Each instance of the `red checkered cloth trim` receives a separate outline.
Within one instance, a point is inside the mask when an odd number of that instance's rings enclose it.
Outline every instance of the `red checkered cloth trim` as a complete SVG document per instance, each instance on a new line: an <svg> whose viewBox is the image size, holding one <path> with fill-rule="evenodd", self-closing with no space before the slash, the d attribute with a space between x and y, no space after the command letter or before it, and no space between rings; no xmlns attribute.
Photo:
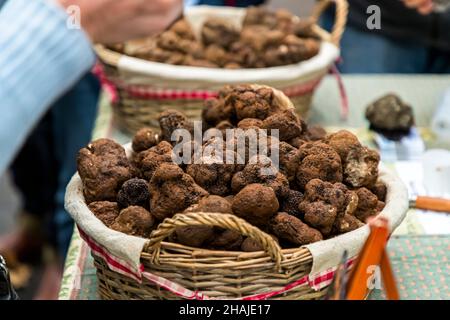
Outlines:
<svg viewBox="0 0 450 320"><path fill-rule="evenodd" d="M203 100L218 96L218 92L209 90L194 90L168 89L158 88L147 85L128 85L118 80L112 80L107 77L101 64L97 63L92 71L99 79L105 91L109 93L113 105L119 101L118 87L125 91L129 95L136 98L143 99L174 100ZM298 97L313 92L322 80L322 77L311 81L297 85L292 86L281 89L288 97ZM333 64L330 69L330 73L336 77L341 100L341 117L344 121L348 118L349 108L348 99L342 79L336 66Z"/></svg>
<svg viewBox="0 0 450 320"><path fill-rule="evenodd" d="M149 281L167 290L181 298L193 300L211 300L212 298L197 291L193 291L167 279L146 271L141 263L137 269L125 261L116 257L90 237L82 230L78 227L81 236L91 249L93 254L103 259L111 270L131 278L141 283L143 277ZM307 275L291 283L279 290L238 298L235 300L264 300L279 295L299 286L308 285L315 290L319 290L329 285L333 279L336 268L334 267L314 275ZM354 263L355 258L352 258L347 261L349 267Z"/></svg>
<svg viewBox="0 0 450 320"><path fill-rule="evenodd" d="M136 85L126 85L121 87L123 89L131 96L142 99L148 99L171 100L203 100L214 97L218 97L218 92L214 91L202 90L190 90L168 89L155 88L150 86Z"/></svg>

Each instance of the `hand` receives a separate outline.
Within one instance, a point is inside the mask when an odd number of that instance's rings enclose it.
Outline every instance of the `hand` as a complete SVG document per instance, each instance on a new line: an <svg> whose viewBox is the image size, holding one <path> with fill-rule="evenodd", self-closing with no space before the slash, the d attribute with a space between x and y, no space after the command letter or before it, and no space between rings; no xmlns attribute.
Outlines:
<svg viewBox="0 0 450 320"><path fill-rule="evenodd" d="M173 21L181 15L183 6L183 0L55 0L61 5L66 8L72 5L78 6L80 10L81 25L94 43L110 44L147 36L163 30L169 26Z"/></svg>
<svg viewBox="0 0 450 320"><path fill-rule="evenodd" d="M433 11L434 3L433 5L433 0L402 0L405 5L409 8L413 8L417 10L420 14L425 15L429 14Z"/></svg>

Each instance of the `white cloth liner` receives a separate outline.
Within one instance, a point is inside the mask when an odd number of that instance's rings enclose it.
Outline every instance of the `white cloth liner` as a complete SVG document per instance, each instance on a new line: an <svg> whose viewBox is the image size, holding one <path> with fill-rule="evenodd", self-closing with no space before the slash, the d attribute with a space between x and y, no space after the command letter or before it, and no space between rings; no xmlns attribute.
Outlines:
<svg viewBox="0 0 450 320"><path fill-rule="evenodd" d="M132 236L112 230L105 226L89 209L84 200L81 180L77 172L72 178L67 187L65 201L65 207L80 228L98 243L108 249L110 253L125 261L137 270L139 270L140 260L140 256L147 239ZM314 243L306 246L310 251L313 257L313 263L311 275L324 271L335 266L340 262L342 255L344 249L348 251L350 258L358 253L365 241L369 233L369 228L367 225L358 229L331 239ZM386 205L380 215L389 219L389 226L392 232L401 222L405 216L408 209L408 195L406 187L395 173L381 165L380 168L380 179L387 185L388 191ZM124 145L128 156L131 154L131 144Z"/></svg>

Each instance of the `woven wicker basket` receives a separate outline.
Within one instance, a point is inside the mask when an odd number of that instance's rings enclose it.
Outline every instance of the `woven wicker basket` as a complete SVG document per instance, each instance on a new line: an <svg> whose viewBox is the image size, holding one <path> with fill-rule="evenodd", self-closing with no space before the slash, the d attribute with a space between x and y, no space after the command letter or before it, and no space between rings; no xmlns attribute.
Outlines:
<svg viewBox="0 0 450 320"><path fill-rule="evenodd" d="M234 215L219 213L183 213L164 220L152 234L149 240L127 235L110 229L97 219L85 203L81 178L76 174L68 185L66 195L66 208L77 224L82 237L88 244L94 257L97 270L99 293L102 299L211 299L319 299L324 295L344 250L348 250L351 264L363 245L370 230L367 225L345 234L298 248L288 249L281 249L271 236ZM171 242L167 240L177 227L200 225L215 226L238 231L244 235L252 238L262 245L264 251L255 252L217 251L195 248ZM396 175L381 166L380 178L388 187L386 206L379 215L388 219L391 232L402 222L408 208L408 197L406 188ZM131 154L131 145L126 145L127 154Z"/></svg>
<svg viewBox="0 0 450 320"><path fill-rule="evenodd" d="M95 48L103 67L102 80L110 89L114 90L114 98L112 102L115 120L118 125L130 133L134 133L143 126L158 127L157 116L160 112L170 108L182 111L192 118L198 118L203 107L203 100L208 97L216 96L219 89L227 84L250 83L265 84L284 91L290 98L294 104L299 114L306 116L311 104L312 96L320 81L330 68L339 55L339 43L346 24L348 5L346 0L320 0L311 15L316 22L320 15L330 3L336 3L336 15L335 24L330 34L316 24L313 29L323 41L318 55L306 61L293 65L260 69L246 69L232 70L169 65L147 61L123 55L99 45ZM196 16L188 20L200 20L208 16L218 16L236 20L242 18L243 8L233 8L201 6L191 8L185 13L186 17Z"/></svg>

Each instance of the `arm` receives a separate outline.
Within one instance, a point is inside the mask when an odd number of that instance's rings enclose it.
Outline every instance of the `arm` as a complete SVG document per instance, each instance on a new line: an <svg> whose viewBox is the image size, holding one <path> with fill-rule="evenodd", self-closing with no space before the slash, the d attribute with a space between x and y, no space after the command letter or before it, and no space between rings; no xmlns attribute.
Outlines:
<svg viewBox="0 0 450 320"><path fill-rule="evenodd" d="M95 57L88 39L83 31L74 29L70 30L66 27L67 16L63 10L55 4L42 0L8 0L0 12L0 160L0 174L4 171L29 132L43 114L48 106L75 83L94 63Z"/></svg>
<svg viewBox="0 0 450 320"><path fill-rule="evenodd" d="M32 128L44 113L49 105L72 86L94 64L95 56L91 47L91 41L103 43L119 42L138 37L145 36L165 28L181 14L182 0L11 0L0 9L0 175L4 171ZM81 14L81 25L84 30L67 28L66 23L68 17L63 9L71 5L79 6Z"/></svg>

